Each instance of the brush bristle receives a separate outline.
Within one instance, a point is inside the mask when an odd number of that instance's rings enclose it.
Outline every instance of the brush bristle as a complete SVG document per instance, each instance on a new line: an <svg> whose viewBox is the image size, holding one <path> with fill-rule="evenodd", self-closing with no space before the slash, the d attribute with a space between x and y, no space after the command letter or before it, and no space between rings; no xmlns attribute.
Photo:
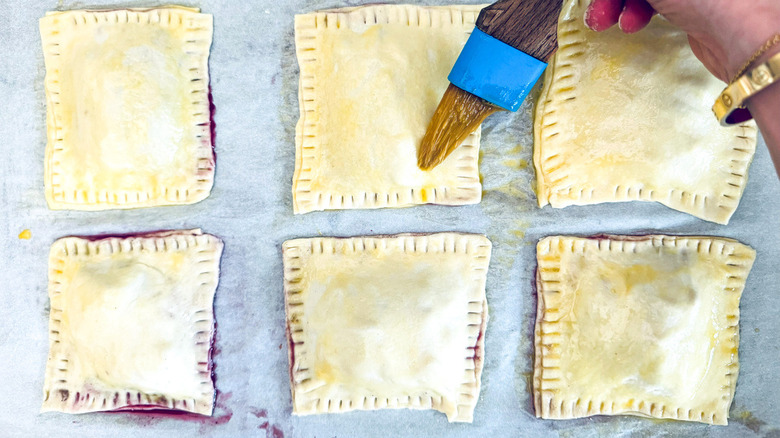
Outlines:
<svg viewBox="0 0 780 438"><path fill-rule="evenodd" d="M431 170L442 162L471 134L477 129L487 116L501 109L474 95L450 84L429 124L425 135L418 150L418 167L423 170Z"/></svg>

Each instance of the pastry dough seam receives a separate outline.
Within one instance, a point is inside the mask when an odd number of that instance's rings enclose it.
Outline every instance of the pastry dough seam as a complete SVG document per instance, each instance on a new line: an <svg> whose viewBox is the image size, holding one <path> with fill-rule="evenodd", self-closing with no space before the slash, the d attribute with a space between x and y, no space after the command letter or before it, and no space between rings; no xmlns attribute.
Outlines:
<svg viewBox="0 0 780 438"><path fill-rule="evenodd" d="M403 234L399 235L346 238L319 238L290 240L283 244L285 305L287 314L287 335L289 346L291 389L294 407L300 407L296 402L296 389L304 393L319 388L322 384L314 381L303 340L303 301L297 298L303 291L301 284L304 279L302 259L313 254L356 254L366 251L385 251L394 249L406 253L464 253L472 256L473 280L482 284L479 290L484 291L491 246L490 242L482 236L448 233L445 235L421 235ZM484 358L484 335L488 317L486 299L483 292L478 296L470 296L469 308L480 305L480 312L469 311L468 315L476 315L481 321L475 322L471 317L469 325L469 342L466 351L465 377L456 399L451 401L456 405L456 412L451 414L441 408L446 400L442 394L434 395L427 391L418 393L381 396L366 394L356 394L354 398L319 398L308 401L306 410L295 414L307 414L321 412L343 412L359 409L367 410L386 408L434 409L446 413L451 421L471 421L473 411L479 396ZM428 247L428 239L442 239L441 250L434 250ZM399 238L389 242L381 237Z"/></svg>
<svg viewBox="0 0 780 438"><path fill-rule="evenodd" d="M538 291L537 312L535 327L534 405L537 417L554 419L573 418L603 414L622 414L631 413L650 417L697 421L713 424L726 424L727 418L720 418L716 411L685 409L631 398L623 400L566 399L556 400L558 378L545 379L545 371L560 375L560 368L546 363L545 356L559 357L560 343L554 341L558 335L556 327L560 318L558 308L547 308L545 302L560 300L561 266L560 252L583 253L590 251L601 252L637 252L638 246L685 248L703 254L708 254L726 258L723 262L729 268L723 283L723 294L731 299L730 312L725 317L730 323L724 332L729 341L729 348L735 352L726 366L729 370L724 377L723 393L719 408L727 412L734 394L739 367L737 351L739 335L739 301L754 258L753 251L732 239L690 236L609 236L587 239L565 236L548 237L541 240L537 246L538 262L536 275ZM626 408L615 410L615 404Z"/></svg>
<svg viewBox="0 0 780 438"><path fill-rule="evenodd" d="M478 177L478 153L481 130L478 130L467 138L450 159L458 161L457 186L422 187L382 192L363 191L359 188L353 193L337 193L313 189L312 185L321 147L319 136L319 108L317 94L316 64L319 58L320 29L356 30L367 26L393 24L405 24L409 26L434 28L445 24L458 25L475 23L481 6L445 7L413 7L398 5L376 5L370 6L320 12L295 16L296 53L300 70L299 97L300 118L296 126L296 161L293 179L294 213L301 213L330 209L399 207L418 204L439 203L450 205L460 205L472 203L481 196L481 184ZM466 33L471 34L471 28Z"/></svg>
<svg viewBox="0 0 780 438"><path fill-rule="evenodd" d="M40 28L44 51L46 67L45 85L47 104L47 142L45 164L46 192L48 204L54 209L76 208L89 210L111 208L132 208L167 204L187 204L206 199L212 187L215 159L211 135L211 103L209 85L208 60L212 36L212 16L205 14L199 14L197 9L174 7L155 9L141 9L90 11L70 11L50 13L40 20ZM192 134L198 144L196 166L192 174L192 180L188 185L172 187L151 187L147 190L133 191L117 191L63 188L63 173L59 170L60 157L66 148L61 120L60 73L63 68L60 52L63 26L88 26L98 24L124 25L129 23L177 28L184 27L186 31L184 48L190 60L189 65L183 66L190 81Z"/></svg>
<svg viewBox="0 0 780 438"><path fill-rule="evenodd" d="M135 406L153 406L158 408L181 410L210 415L212 411L214 394L210 363L199 363L195 372L202 377L201 385L205 388L200 398L178 399L159 394L128 389L124 391L105 391L89 388L83 388L74 392L69 386L69 361L67 352L56 347L61 343L60 330L63 311L61 301L68 280L62 269L66 258L73 257L86 258L94 256L118 253L171 252L182 251L192 248L201 248L196 253L201 257L197 263L204 268L198 275L203 279L194 293L212 294L217 285L217 273L222 243L211 235L201 234L200 230L193 230L192 234L186 235L165 232L152 234L148 237L128 238L108 238L90 241L76 237L59 238L52 246L50 252L50 294L50 356L47 364L42 411L63 410L70 412L89 412L101 410L131 409ZM214 333L214 317L212 307L196 309L192 314L193 339L200 349L198 357L210 357L211 344Z"/></svg>
<svg viewBox="0 0 780 438"><path fill-rule="evenodd" d="M610 202L641 201L656 201L675 209L693 214L699 217L719 223L726 223L737 207L746 183L748 169L755 151L756 127L748 122L738 125L743 130L735 136L740 144L733 146L727 164L730 175L717 189L719 196L714 200L706 193L699 193L673 188L661 190L640 182L616 185L609 191L600 192L587 181L576 181L577 188L572 188L568 171L565 148L556 147L554 138L561 133L555 115L573 101L582 87L573 68L576 58L583 56L585 40L583 26L578 18L569 18L561 21L559 28L559 48L544 77L544 87L537 104L536 113L537 123L534 130L535 141L534 160L537 173L537 199L540 207L548 205L560 196L566 196L566 201L576 204L595 199L606 199ZM711 203L715 203L719 213L710 212ZM580 1L571 1L569 8L580 5Z"/></svg>

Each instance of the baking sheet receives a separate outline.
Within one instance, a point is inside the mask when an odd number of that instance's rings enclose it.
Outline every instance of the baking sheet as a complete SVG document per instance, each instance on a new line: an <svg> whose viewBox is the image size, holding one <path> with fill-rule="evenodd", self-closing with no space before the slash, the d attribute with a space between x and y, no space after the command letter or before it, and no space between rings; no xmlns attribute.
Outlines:
<svg viewBox="0 0 780 438"><path fill-rule="evenodd" d="M780 436L779 395L780 270L776 269L780 244L780 184L761 140L742 202L728 227L706 222L653 203L623 203L561 209L537 209L533 192L531 109L529 102L516 114L493 115L483 129L481 166L485 197L480 205L461 207L425 206L394 210L320 212L293 217L291 187L294 160L294 127L298 117L297 74L293 38L293 15L318 9L359 5L361 1L321 0L221 0L181 3L214 15L214 40L210 62L216 126L217 175L212 196L197 205L96 213L48 211L43 194L43 165L45 130L44 70L37 21L48 10L92 7L160 5L168 2L3 0L0 4L0 51L0 97L5 105L0 126L4 159L0 161L0 248L2 295L0 310L0 382L0 436L180 436L359 437L382 436L453 437L494 436ZM551 234L650 233L725 235L755 247L758 256L744 293L741 308L740 374L729 427L622 417L600 417L563 421L544 421L534 418L529 383L532 370L532 338L535 307L533 280L536 240ZM482 389L473 424L449 424L443 414L431 411L392 410L300 417L292 417L284 329L281 242L296 237L450 231L485 233L494 245L487 287L491 316L486 335L486 358ZM215 307L218 324L215 361L217 404L213 418L122 413L71 415L55 413L39 414L48 341L47 255L50 244L60 236L198 228L224 238L225 249ZM24 229L31 230L32 240L17 238ZM431 4L435 2L410 0L406 3Z"/></svg>

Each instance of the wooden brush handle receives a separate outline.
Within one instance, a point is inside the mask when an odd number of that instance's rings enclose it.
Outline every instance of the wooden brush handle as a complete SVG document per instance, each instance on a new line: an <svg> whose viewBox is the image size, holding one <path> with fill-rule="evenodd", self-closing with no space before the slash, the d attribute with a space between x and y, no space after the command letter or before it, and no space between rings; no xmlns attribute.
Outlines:
<svg viewBox="0 0 780 438"><path fill-rule="evenodd" d="M562 0L501 0L483 9L476 22L477 27L486 33L542 61L546 62L557 48L557 23L562 5Z"/></svg>

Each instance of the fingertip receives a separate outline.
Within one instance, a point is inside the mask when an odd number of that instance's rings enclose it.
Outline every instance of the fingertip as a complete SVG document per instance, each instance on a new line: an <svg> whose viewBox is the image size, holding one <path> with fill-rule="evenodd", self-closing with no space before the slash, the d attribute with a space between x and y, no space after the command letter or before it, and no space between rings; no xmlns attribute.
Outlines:
<svg viewBox="0 0 780 438"><path fill-rule="evenodd" d="M591 29L599 32L607 29L618 23L623 5L623 0L593 0L585 12L585 24Z"/></svg>
<svg viewBox="0 0 780 438"><path fill-rule="evenodd" d="M650 21L655 13L655 11L646 0L626 0L623 10L619 17L618 22L619 27L623 32L631 34L637 32L645 27Z"/></svg>

